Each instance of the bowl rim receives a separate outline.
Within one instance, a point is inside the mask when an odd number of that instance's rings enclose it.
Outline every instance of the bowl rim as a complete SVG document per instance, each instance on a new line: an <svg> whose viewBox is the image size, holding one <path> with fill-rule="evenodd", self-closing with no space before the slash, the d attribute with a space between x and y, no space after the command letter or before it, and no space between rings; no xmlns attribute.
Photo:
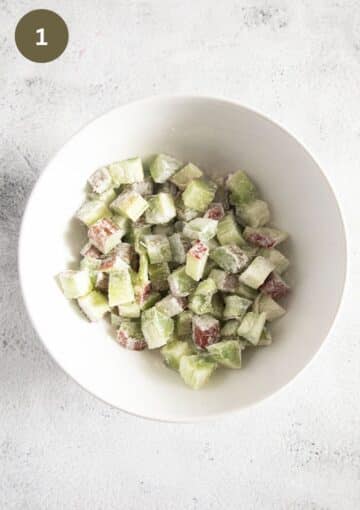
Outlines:
<svg viewBox="0 0 360 510"><path fill-rule="evenodd" d="M187 424L209 421L239 414L271 399L287 388L315 361L331 333L336 326L343 308L345 290L348 284L348 234L341 206L331 182L318 162L304 144L291 132L281 124L254 108L244 104L238 100L222 96L213 96L198 94L161 94L148 96L118 105L109 109L85 123L68 138L49 159L40 172L27 200L22 217L19 231L17 255L17 267L22 298L28 317L33 328L46 351L59 368L73 381L90 395L114 409L135 417L157 422ZM253 114L280 130L298 144L307 154L318 168L323 179L334 199L341 225L344 244L344 274L341 291L338 300L335 313L332 321L320 344L306 364L302 367L282 386L251 403L238 408L211 413L193 417L189 416L179 418L165 417L166 413L161 417L133 412L115 405L89 389L81 383L63 367L39 332L31 312L31 302L26 290L23 277L24 271L24 232L29 212L31 208L35 192L39 186L48 168L66 146L81 132L116 110L125 109L129 107L145 105L152 102L172 101L173 100L215 102L237 107Z"/></svg>

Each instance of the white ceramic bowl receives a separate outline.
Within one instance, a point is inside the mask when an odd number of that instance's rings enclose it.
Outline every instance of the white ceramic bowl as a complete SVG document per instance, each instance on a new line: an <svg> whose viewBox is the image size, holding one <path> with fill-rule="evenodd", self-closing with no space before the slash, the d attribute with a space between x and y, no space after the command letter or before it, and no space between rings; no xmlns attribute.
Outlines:
<svg viewBox="0 0 360 510"><path fill-rule="evenodd" d="M23 220L19 245L19 264L21 284L26 305L34 326L47 349L60 366L83 387L101 399L125 411L148 418L175 421L193 421L237 410L258 402L277 391L295 377L311 360L325 339L336 315L343 291L346 267L346 247L343 223L335 197L320 168L303 146L284 130L263 116L234 102L207 97L155 97L117 108L96 120L76 134L54 157L40 177L29 200ZM273 326L274 343L271 347L248 350L242 370L219 370L206 388L196 392L186 387L177 374L164 367L157 352L130 352L122 348L113 340L109 327L102 323L90 324L76 311L76 307L61 294L53 276L74 262L85 239L85 229L71 218L84 199L84 185L90 173L98 167L112 161L138 155L148 155L157 152L167 152L185 161L191 160L212 175L225 175L238 169L247 171L271 206L275 224L291 233L291 239L286 248L293 265L288 277L294 289L287 303L288 314Z"/></svg>

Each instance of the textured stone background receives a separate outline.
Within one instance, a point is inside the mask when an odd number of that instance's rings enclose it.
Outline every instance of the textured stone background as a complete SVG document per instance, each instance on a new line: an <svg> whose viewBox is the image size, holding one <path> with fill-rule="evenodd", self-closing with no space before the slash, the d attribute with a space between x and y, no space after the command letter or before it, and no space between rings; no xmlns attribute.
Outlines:
<svg viewBox="0 0 360 510"><path fill-rule="evenodd" d="M155 1L97 0L28 1L0 0L0 388L0 509L58 509L63 508L175 510L208 509L342 509L360 509L359 296L359 245L360 217L358 209L360 148L360 4L358 0L222 0L161 0ZM262 405L230 418L213 423L180 426L146 421L125 415L97 401L68 379L45 353L24 312L17 279L16 256L18 230L25 202L39 173L53 153L86 122L114 106L152 94L190 92L231 96L261 111L280 122L303 141L319 161L336 190L341 203L349 235L350 276L341 316L316 361L289 387ZM24 13L36 7L55 8L66 20L70 30L70 45L61 59L49 64L33 64L25 60L15 49L13 34L17 21Z"/></svg>

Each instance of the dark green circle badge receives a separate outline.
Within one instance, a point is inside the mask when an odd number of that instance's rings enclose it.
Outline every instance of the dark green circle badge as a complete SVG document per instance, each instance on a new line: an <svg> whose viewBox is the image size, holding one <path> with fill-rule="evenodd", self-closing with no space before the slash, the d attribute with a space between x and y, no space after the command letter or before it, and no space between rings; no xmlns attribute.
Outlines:
<svg viewBox="0 0 360 510"><path fill-rule="evenodd" d="M22 55L33 62L44 63L53 61L63 53L68 43L69 35L67 25L59 15L52 11L44 9L40 9L31 11L21 18L17 25L15 33L15 39L17 47Z"/></svg>

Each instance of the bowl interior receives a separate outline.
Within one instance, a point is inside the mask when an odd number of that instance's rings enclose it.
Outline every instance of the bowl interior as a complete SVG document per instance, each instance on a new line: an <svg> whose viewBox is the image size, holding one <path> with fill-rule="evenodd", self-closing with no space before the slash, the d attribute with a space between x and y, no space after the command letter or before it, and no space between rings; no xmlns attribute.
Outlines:
<svg viewBox="0 0 360 510"><path fill-rule="evenodd" d="M41 339L60 366L85 388L112 405L139 415L167 420L192 420L241 408L257 402L279 389L294 377L314 355L324 340L335 317L344 285L346 258L344 230L336 200L325 178L316 163L301 145L285 131L264 117L234 103L210 98L170 98L140 101L114 110L93 122L72 138L51 161L39 180L32 194L24 217L19 248L20 275L25 300L29 313ZM274 224L288 231L292 237L285 248L293 264L287 276L294 289L287 303L288 314L272 327L274 341L271 347L246 350L242 371L219 370L206 388L197 392L188 389L175 373L164 367L157 352L128 352L115 343L110 326L85 322L73 304L64 299L53 276L75 263L86 236L85 229L71 218L84 198L84 185L91 172L102 164L136 155L149 155L157 152L167 152L185 161L191 160L211 175L225 175L240 168L248 172L271 207Z"/></svg>

